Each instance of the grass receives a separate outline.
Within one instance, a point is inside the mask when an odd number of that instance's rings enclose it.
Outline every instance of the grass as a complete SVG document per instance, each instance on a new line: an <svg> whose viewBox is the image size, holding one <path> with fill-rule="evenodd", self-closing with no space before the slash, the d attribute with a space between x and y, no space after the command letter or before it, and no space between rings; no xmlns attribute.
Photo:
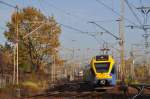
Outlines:
<svg viewBox="0 0 150 99"><path fill-rule="evenodd" d="M37 83L30 81L25 81L27 82L23 82L21 87L26 88L24 89L29 89L34 91L38 91L40 88Z"/></svg>

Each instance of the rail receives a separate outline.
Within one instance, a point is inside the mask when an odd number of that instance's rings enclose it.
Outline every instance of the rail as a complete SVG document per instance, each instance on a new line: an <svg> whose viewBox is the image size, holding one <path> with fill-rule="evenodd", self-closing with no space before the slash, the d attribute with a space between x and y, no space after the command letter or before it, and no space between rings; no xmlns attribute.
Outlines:
<svg viewBox="0 0 150 99"><path fill-rule="evenodd" d="M134 84L128 85L138 90L138 93L134 95L131 99L135 99L143 94L144 89L146 89L150 90L150 84L146 84L140 83L142 84Z"/></svg>

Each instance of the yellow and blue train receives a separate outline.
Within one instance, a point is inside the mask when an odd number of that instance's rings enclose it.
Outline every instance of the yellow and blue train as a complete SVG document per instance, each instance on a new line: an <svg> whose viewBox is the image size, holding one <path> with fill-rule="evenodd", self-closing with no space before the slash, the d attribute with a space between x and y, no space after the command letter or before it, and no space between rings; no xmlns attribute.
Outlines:
<svg viewBox="0 0 150 99"><path fill-rule="evenodd" d="M112 56L110 55L100 55L93 57L89 65L87 65L84 71L84 75L83 77L84 81L87 81L93 84L100 86L115 86L116 84L116 73L115 66L115 62Z"/></svg>

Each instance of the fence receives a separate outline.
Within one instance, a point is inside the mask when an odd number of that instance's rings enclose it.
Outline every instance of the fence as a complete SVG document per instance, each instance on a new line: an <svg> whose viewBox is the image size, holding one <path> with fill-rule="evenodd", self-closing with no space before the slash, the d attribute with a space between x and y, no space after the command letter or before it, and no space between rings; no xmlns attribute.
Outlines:
<svg viewBox="0 0 150 99"><path fill-rule="evenodd" d="M13 81L12 75L4 75L2 76L1 74L0 79L0 88L5 88L7 86L11 85Z"/></svg>

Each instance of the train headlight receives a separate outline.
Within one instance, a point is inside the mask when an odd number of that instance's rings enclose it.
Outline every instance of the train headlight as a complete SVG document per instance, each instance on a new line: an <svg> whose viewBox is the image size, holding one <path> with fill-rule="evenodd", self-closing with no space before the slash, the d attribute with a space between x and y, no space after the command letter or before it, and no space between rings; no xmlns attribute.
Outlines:
<svg viewBox="0 0 150 99"><path fill-rule="evenodd" d="M105 85L106 81L107 80L100 80L100 84Z"/></svg>

